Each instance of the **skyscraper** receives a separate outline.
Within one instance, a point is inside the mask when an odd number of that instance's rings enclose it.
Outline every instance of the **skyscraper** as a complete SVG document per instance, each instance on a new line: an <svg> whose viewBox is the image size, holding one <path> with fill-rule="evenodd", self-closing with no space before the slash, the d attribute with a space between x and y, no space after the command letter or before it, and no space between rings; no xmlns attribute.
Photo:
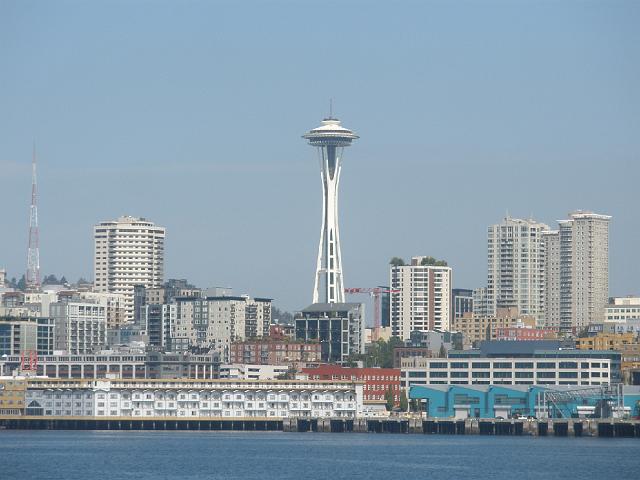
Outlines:
<svg viewBox="0 0 640 480"><path fill-rule="evenodd" d="M545 255L544 268L545 290L544 305L545 309L544 326L560 328L560 287L561 283L560 278L560 235L558 230L550 230L543 232L543 238Z"/></svg>
<svg viewBox="0 0 640 480"><path fill-rule="evenodd" d="M313 303L345 303L338 221L338 190L343 149L351 144L353 140L359 138L355 133L341 126L339 120L331 117L322 120L322 125L302 136L307 139L310 145L317 148L321 169L321 176L323 191L323 215L313 295Z"/></svg>
<svg viewBox="0 0 640 480"><path fill-rule="evenodd" d="M125 298L126 322L134 322L134 287L141 284L147 288L156 288L162 285L164 273L164 249L165 229L143 218L137 218L129 216L123 216L114 221L102 222L94 227L94 289L99 292L108 292L124 294Z"/></svg>
<svg viewBox="0 0 640 480"><path fill-rule="evenodd" d="M420 331L424 332L433 330L448 331L450 327L452 310L451 303L452 269L443 262L437 262L437 265L427 261L430 257L412 257L411 265L390 265L390 281L391 289L399 291L391 293L391 319L392 335L397 336L404 340L409 340L412 331Z"/></svg>
<svg viewBox="0 0 640 480"><path fill-rule="evenodd" d="M487 292L490 310L489 315L495 315L497 308L518 308L520 314L534 316L538 325L542 325L544 321L545 280L544 275L544 249L543 232L550 229L547 225L531 220L515 219L507 216L502 224L493 225L488 227L488 277Z"/></svg>
<svg viewBox="0 0 640 480"><path fill-rule="evenodd" d="M559 250L549 257L548 264L552 266L557 264L559 269L559 306L552 306L548 308L558 308L561 331L570 331L575 328L580 329L591 323L604 321L606 306L608 302L608 271L609 265L608 252L610 216L583 211L570 213L569 219L559 221Z"/></svg>

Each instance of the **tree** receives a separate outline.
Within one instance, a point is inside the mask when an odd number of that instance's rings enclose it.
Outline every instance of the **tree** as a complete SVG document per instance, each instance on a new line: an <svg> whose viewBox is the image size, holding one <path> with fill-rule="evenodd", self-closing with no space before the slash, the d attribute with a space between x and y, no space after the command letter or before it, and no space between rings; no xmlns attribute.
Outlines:
<svg viewBox="0 0 640 480"><path fill-rule="evenodd" d="M56 275L52 274L45 276L42 282L44 284L52 285L56 285L59 284L59 280L57 279Z"/></svg>
<svg viewBox="0 0 640 480"><path fill-rule="evenodd" d="M18 290L22 290L22 291L26 290L26 279L24 273L18 282L17 281L16 287Z"/></svg>
<svg viewBox="0 0 640 480"><path fill-rule="evenodd" d="M402 258L398 257L394 257L390 260L389 264L393 266L404 266L405 264L405 262Z"/></svg>
<svg viewBox="0 0 640 480"><path fill-rule="evenodd" d="M408 400L406 394L404 390L402 390L400 397L400 407L401 411L407 411L408 407Z"/></svg>
<svg viewBox="0 0 640 480"><path fill-rule="evenodd" d="M62 276L60 279L60 284L66 285L68 282L65 277L66 276Z"/></svg>
<svg viewBox="0 0 640 480"><path fill-rule="evenodd" d="M444 346L444 343L442 343L440 347L439 354L439 358L446 358L447 354L446 350Z"/></svg>
<svg viewBox="0 0 640 480"><path fill-rule="evenodd" d="M384 396L386 402L385 406L387 411L391 411L395 405L393 389L391 385L390 385L387 391Z"/></svg>
<svg viewBox="0 0 640 480"><path fill-rule="evenodd" d="M279 320L279 323L292 324L294 319L293 315L289 312L281 310L274 306L272 306L271 311L271 318Z"/></svg>
<svg viewBox="0 0 640 480"><path fill-rule="evenodd" d="M420 265L422 266L446 266L448 265L446 261L442 260L436 260L434 257L429 256L422 258Z"/></svg>

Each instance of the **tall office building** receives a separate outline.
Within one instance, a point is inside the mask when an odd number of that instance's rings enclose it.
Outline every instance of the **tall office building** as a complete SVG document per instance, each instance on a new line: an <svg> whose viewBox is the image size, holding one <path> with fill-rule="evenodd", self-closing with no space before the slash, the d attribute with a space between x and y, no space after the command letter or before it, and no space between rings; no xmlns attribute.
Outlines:
<svg viewBox="0 0 640 480"><path fill-rule="evenodd" d="M488 277L487 292L490 310L489 315L495 315L497 308L517 308L521 314L534 316L538 325L544 325L544 304L545 290L544 249L543 232L550 229L547 225L531 220L516 219L507 217L502 224L488 226Z"/></svg>
<svg viewBox="0 0 640 480"><path fill-rule="evenodd" d="M549 260L550 265L559 264L559 307L559 317L560 329L566 332L583 328L589 324L604 321L606 308L608 301L608 269L609 265L608 252L609 228L610 216L582 211L570 213L569 219L559 221L559 249Z"/></svg>
<svg viewBox="0 0 640 480"><path fill-rule="evenodd" d="M160 287L163 282L164 270L164 249L165 229L143 218L137 218L129 216L123 216L114 221L102 222L94 227L94 287L97 292L111 292L125 295L126 322L134 322L134 287L139 284L147 288L153 288Z"/></svg>
<svg viewBox="0 0 640 480"><path fill-rule="evenodd" d="M473 290L467 289L458 289L452 289L452 303L453 313L452 318L461 318L464 313L471 313L474 311L473 306Z"/></svg>
<svg viewBox="0 0 640 480"><path fill-rule="evenodd" d="M391 321L392 335L397 336L404 340L409 340L412 331L430 331L434 330L449 331L451 319L451 301L452 269L448 266L428 264L425 260L430 257L417 256L412 258L410 265L390 265L390 289L399 291L391 293Z"/></svg>

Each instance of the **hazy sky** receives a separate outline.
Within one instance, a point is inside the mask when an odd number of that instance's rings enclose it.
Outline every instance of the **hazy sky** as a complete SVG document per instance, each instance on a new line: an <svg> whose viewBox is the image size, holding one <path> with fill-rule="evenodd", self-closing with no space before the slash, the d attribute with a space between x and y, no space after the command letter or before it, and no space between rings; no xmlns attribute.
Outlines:
<svg viewBox="0 0 640 480"><path fill-rule="evenodd" d="M393 256L430 255L447 260L454 269L454 286L472 288L486 284L486 226L500 221L507 211L514 217L532 217L551 225L578 207L612 215L610 246L611 295L640 293L638 182L640 175L640 1L418 1L414 2L286 1L271 2L155 1L0 1L0 265L19 278L26 265L32 141L38 142L42 273L92 278L92 225L125 214L143 216L166 227L166 278L187 278L199 286L228 285L237 293L274 297L278 306L295 311L310 303L321 219L320 176L316 153L299 137L328 114L328 98L334 97L334 114L362 137L346 153L341 183L340 216L345 285L365 287L388 283L388 260Z"/></svg>

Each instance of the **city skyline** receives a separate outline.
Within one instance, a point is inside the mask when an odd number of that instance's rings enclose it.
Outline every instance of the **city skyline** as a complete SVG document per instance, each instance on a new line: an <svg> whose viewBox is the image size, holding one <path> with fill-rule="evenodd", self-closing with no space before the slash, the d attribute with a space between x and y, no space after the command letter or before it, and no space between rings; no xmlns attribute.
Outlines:
<svg viewBox="0 0 640 480"><path fill-rule="evenodd" d="M477 22L458 18L453 9L442 5L416 6L416 21L404 18L406 35L375 42L376 56L358 35L373 39L387 20L398 23L399 17L382 7L371 8L372 22L348 32L359 10L349 5L331 32L358 54L348 60L338 59L336 81L325 84L315 79L317 58L308 61L301 53L322 38L316 26L283 25L250 35L258 20L249 18L236 33L222 23L214 35L196 13L238 20L241 14L231 6L185 10L173 21L170 10L157 8L149 25L141 20L147 12L139 5L109 8L85 6L55 12L41 5L41 16L32 17L28 8L2 6L0 37L19 40L0 43L0 50L11 74L2 80L0 99L7 108L0 121L5 136L0 154L0 187L4 193L0 267L19 279L26 267L31 144L35 137L38 149L41 273L92 278L92 227L99 221L128 214L148 218L167 228L166 278L187 278L197 285L232 285L235 292L274 297L276 306L294 311L307 305L317 249L317 218L322 208L317 195L317 169L299 135L302 127L316 122L330 97L335 97L336 113L364 137L345 159L342 189L341 238L348 287L371 287L387 281L389 258L428 255L447 260L455 271L454 288L477 288L486 284L486 229L506 214L554 225L571 211L582 209L612 215L610 246L610 296L637 293L637 265L633 260L640 229L632 193L638 166L636 64L625 60L636 57L638 7L628 2L611 2L624 8L528 5L526 15L501 3L473 9ZM118 22L117 36L86 21L97 13ZM235 58L223 51L217 34L237 41ZM536 22L544 18L546 39L537 38ZM320 47L317 56L333 59L331 47ZM606 25L595 18L603 12L616 21ZM303 39L294 46L287 41L294 33ZM262 21L275 15L265 7ZM264 81L247 81L261 73ZM288 67L293 57L301 68ZM194 27L179 41L187 25ZM276 46L283 53L269 56ZM51 24L66 27L52 32Z"/></svg>

